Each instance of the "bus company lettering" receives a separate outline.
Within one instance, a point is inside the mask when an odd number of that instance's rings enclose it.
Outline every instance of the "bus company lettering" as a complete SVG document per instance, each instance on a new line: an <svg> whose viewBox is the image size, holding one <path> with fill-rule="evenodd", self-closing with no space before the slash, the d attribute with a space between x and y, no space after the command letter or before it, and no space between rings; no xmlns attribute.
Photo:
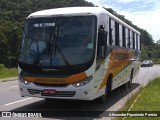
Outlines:
<svg viewBox="0 0 160 120"><path fill-rule="evenodd" d="M116 53L115 56L115 60L127 60L129 56L128 55L127 53Z"/></svg>
<svg viewBox="0 0 160 120"><path fill-rule="evenodd" d="M48 72L49 71L59 71L56 69L47 69L44 68L41 70L46 71Z"/></svg>
<svg viewBox="0 0 160 120"><path fill-rule="evenodd" d="M65 81L66 80L60 79L55 79L41 78L37 78L36 77L35 82L46 83L64 83Z"/></svg>

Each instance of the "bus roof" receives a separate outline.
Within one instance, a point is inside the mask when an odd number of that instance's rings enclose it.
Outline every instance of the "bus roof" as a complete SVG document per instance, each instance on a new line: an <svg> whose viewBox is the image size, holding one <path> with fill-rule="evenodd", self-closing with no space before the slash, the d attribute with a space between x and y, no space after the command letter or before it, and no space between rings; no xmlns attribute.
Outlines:
<svg viewBox="0 0 160 120"><path fill-rule="evenodd" d="M42 17L57 16L70 16L85 15L94 15L99 16L101 14L108 14L108 16L109 16L118 22L134 31L138 33L139 34L140 34L139 32L124 22L115 16L110 13L102 7L65 7L63 8L57 8L44 10L35 12L29 15L27 18L37 18Z"/></svg>
<svg viewBox="0 0 160 120"><path fill-rule="evenodd" d="M59 8L44 10L36 12L33 13L28 16L29 17L38 17L53 16L58 16L73 15L82 14L86 15L91 14L98 15L99 13L104 11L105 10L99 7L65 7L63 8Z"/></svg>

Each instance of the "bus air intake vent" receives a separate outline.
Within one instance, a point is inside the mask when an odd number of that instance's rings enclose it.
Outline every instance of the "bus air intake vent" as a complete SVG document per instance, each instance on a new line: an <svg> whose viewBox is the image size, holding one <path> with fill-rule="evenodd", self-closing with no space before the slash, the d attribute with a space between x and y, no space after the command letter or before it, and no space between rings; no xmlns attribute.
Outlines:
<svg viewBox="0 0 160 120"><path fill-rule="evenodd" d="M65 87L69 84L49 84L37 83L34 82L35 85L42 86L55 87Z"/></svg>
<svg viewBox="0 0 160 120"><path fill-rule="evenodd" d="M42 92L41 95L43 96L47 96L60 97L73 97L74 96L76 92L74 91L56 91L56 93L54 94L47 94Z"/></svg>
<svg viewBox="0 0 160 120"><path fill-rule="evenodd" d="M28 92L32 95L36 94L40 94L42 92L39 90L28 89Z"/></svg>

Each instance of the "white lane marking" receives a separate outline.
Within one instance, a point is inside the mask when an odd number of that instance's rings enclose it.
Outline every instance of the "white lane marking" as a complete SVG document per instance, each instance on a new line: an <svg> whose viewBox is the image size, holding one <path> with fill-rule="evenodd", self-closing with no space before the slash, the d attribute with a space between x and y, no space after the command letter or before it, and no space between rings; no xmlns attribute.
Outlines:
<svg viewBox="0 0 160 120"><path fill-rule="evenodd" d="M19 86L12 86L9 88L17 88Z"/></svg>
<svg viewBox="0 0 160 120"><path fill-rule="evenodd" d="M32 99L32 97L26 99L24 99L17 101L6 104L5 103L6 106L14 104L25 101Z"/></svg>
<svg viewBox="0 0 160 120"><path fill-rule="evenodd" d="M144 90L144 88L134 101L128 110L129 112L133 107L134 105L137 100L141 95Z"/></svg>
<svg viewBox="0 0 160 120"><path fill-rule="evenodd" d="M139 98L144 90L144 88L141 92L136 98L130 107L127 112L131 111L131 110L133 107L138 98ZM125 120L127 118L125 117L122 119Z"/></svg>

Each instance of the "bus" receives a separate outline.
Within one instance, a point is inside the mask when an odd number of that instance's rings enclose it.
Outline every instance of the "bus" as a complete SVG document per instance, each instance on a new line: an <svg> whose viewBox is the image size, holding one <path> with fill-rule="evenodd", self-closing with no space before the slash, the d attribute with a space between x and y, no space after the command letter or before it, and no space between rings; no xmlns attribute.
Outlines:
<svg viewBox="0 0 160 120"><path fill-rule="evenodd" d="M112 94L112 91L122 85L126 85L131 88L133 78L138 73L140 66L141 45L140 44L140 33L132 27L127 24L101 7L68 7L64 8L58 8L38 11L29 15L26 19L22 40L22 44L18 67L19 77L18 81L19 85L20 93L22 97L26 96L44 98L47 100L53 99L90 100L98 99L103 102L106 98L106 96Z"/></svg>

